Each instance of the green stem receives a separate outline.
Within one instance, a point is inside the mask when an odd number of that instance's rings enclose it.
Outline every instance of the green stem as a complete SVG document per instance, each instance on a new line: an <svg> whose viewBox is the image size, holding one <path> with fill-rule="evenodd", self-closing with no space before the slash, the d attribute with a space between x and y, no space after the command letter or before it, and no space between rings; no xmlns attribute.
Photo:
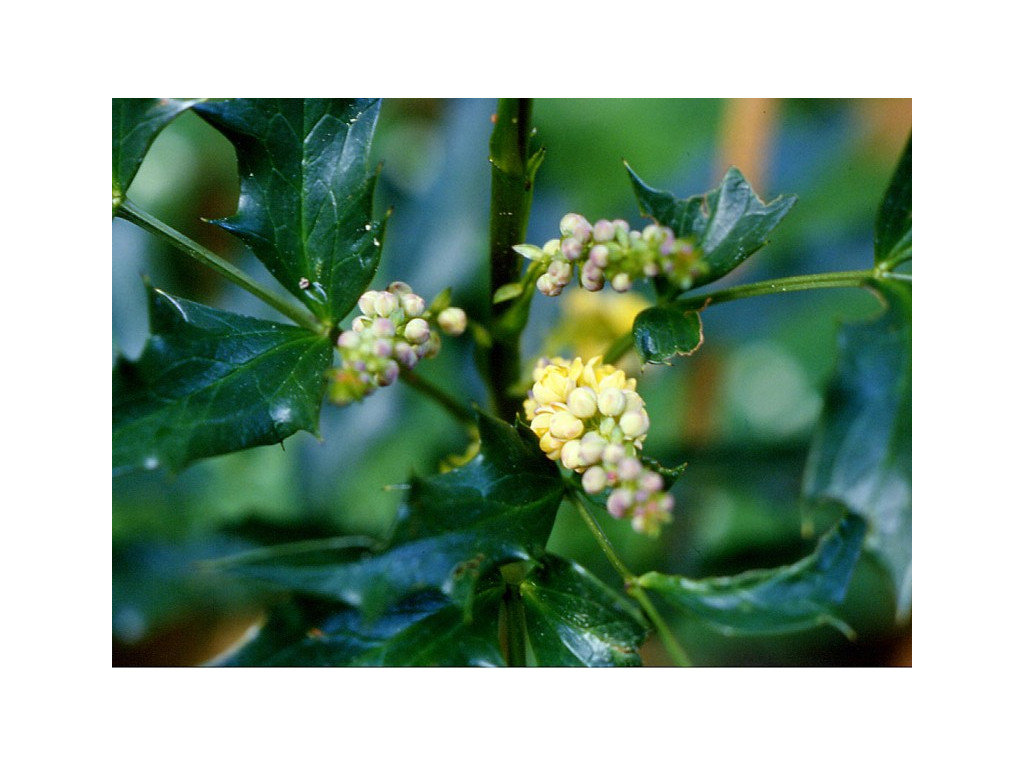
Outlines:
<svg viewBox="0 0 1024 768"><path fill-rule="evenodd" d="M618 556L607 536L594 517L577 491L571 489L570 494L573 503L608 560L624 581L627 593L637 601L656 629L668 653L678 666L692 666L690 659L673 635L667 624L634 575Z"/></svg>
<svg viewBox="0 0 1024 768"><path fill-rule="evenodd" d="M430 382L422 378L411 370L403 370L400 374L400 379L421 393L432 399L440 405L459 421L470 426L475 425L476 421L472 410L457 401L445 392Z"/></svg>
<svg viewBox="0 0 1024 768"><path fill-rule="evenodd" d="M512 246L524 242L532 197L532 181L535 164L531 167L530 144L532 99L499 99L494 127L489 146L492 168L489 236L490 240L490 297L503 285L519 280L523 259L512 250ZM497 414L507 421L513 420L519 407L518 399L508 391L519 380L521 367L520 338L527 314L517 301L491 306L489 329L492 344L485 352L484 373Z"/></svg>
<svg viewBox="0 0 1024 768"><path fill-rule="evenodd" d="M118 208L116 215L139 226L169 243L182 252L215 271L232 282L241 287L301 326L317 333L329 332L329 327L304 308L256 283L252 278L219 256L138 207L132 201L125 199Z"/></svg>
<svg viewBox="0 0 1024 768"><path fill-rule="evenodd" d="M903 277L876 269L870 269L788 277L736 286L671 302L672 306L684 309L702 309L712 305L745 298L823 288L850 287L860 287L867 279L894 279ZM604 361L611 363L616 361L629 351L633 344L633 337L631 332L616 339L607 349L604 355Z"/></svg>
<svg viewBox="0 0 1024 768"><path fill-rule="evenodd" d="M527 571L523 562L516 562L501 567L501 572L507 586L503 597L505 612L505 636L507 652L507 662L510 667L523 667L528 665L526 618L525 609L520 592L520 585L526 577Z"/></svg>

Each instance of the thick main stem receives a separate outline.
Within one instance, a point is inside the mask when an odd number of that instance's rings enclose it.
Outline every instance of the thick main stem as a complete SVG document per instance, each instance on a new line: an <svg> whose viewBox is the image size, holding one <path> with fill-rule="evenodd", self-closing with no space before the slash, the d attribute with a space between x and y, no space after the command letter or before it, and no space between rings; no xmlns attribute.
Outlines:
<svg viewBox="0 0 1024 768"><path fill-rule="evenodd" d="M119 207L116 215L135 224L166 241L185 254L215 271L232 282L241 287L298 324L318 333L324 333L329 330L327 326L319 321L312 313L258 284L249 276L219 256L135 205L130 200L124 200Z"/></svg>
<svg viewBox="0 0 1024 768"><path fill-rule="evenodd" d="M529 169L529 144L531 128L532 99L499 99L494 128L490 142L491 179L490 244L490 298L500 286L519 280L523 260L511 247L524 241L532 197L532 175ZM508 391L519 380L521 364L519 340L523 325L508 317L516 302L492 305L489 328L492 343L486 354L485 375L497 415L512 422L519 407L518 399Z"/></svg>
<svg viewBox="0 0 1024 768"><path fill-rule="evenodd" d="M627 593L637 601L657 631L667 652L679 666L692 666L690 659L678 642L657 609L644 590L637 582L637 578L628 568L618 556L608 538L577 492L571 490L570 494L573 503L609 561L623 579Z"/></svg>

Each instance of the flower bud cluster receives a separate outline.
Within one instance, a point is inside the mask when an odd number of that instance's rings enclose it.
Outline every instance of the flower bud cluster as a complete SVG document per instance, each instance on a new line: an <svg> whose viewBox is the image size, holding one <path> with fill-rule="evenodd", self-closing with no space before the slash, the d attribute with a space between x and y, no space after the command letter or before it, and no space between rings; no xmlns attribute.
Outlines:
<svg viewBox="0 0 1024 768"><path fill-rule="evenodd" d="M466 329L466 313L458 307L447 307L435 313L429 309L423 298L416 294L404 282L392 282L385 291L367 291L357 300L361 315L352 320L351 329L340 332L336 343L342 363L330 372L328 395L334 404L344 405L360 400L380 387L392 385L402 369L410 370L422 359L435 356L442 345L439 330L450 335L459 335Z"/></svg>
<svg viewBox="0 0 1024 768"><path fill-rule="evenodd" d="M626 221L601 219L592 224L580 214L569 213L562 218L560 224L561 237L549 240L542 248L527 244L514 246L515 250L526 258L540 262L546 271L536 280L537 289L547 296L557 296L572 281L574 273L578 272L580 285L588 291L599 291L608 283L617 292L627 292L636 280L663 275L681 289L688 289L705 268L691 240L686 238L677 238L671 229L653 223L641 231L631 230Z"/></svg>
<svg viewBox="0 0 1024 768"><path fill-rule="evenodd" d="M561 358L541 359L533 371L533 385L524 404L525 415L531 429L539 438L541 448L549 458L582 475L581 482L586 493L597 494L609 490L606 507L615 518L628 518L637 532L656 534L661 524L670 522L673 499L664 489L662 475L644 467L638 455L651 423L642 399L636 391L636 380L596 357L585 363L578 357L571 362Z"/></svg>

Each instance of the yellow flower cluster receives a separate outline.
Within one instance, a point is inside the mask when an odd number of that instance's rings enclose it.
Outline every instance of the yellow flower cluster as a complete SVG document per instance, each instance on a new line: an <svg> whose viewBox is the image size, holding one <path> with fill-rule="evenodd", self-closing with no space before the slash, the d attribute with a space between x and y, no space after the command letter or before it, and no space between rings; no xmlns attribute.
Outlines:
<svg viewBox="0 0 1024 768"><path fill-rule="evenodd" d="M541 358L533 372L534 383L524 404L524 411L532 431L538 436L541 449L549 458L582 475L581 482L585 491L594 494L611 488L606 507L615 518L628 517L637 531L654 534L662 524L671 520L672 497L664 490L661 475L643 467L638 455L651 423L643 402L636 390L636 381L611 364L602 364L600 356L585 362L578 357L571 361L560 358Z"/></svg>

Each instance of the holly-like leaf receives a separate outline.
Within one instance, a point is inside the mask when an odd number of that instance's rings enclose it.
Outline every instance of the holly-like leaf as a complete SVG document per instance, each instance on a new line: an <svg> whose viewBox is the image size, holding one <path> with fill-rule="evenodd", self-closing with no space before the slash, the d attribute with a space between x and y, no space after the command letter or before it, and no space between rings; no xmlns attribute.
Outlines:
<svg viewBox="0 0 1024 768"><path fill-rule="evenodd" d="M371 219L376 174L368 174L368 157L380 107L379 100L301 99L233 99L197 105L194 110L221 131L237 149L240 177L240 199L236 215L212 222L240 237L283 285L303 302L320 318L336 321L347 315L377 270L384 225Z"/></svg>
<svg viewBox="0 0 1024 768"><path fill-rule="evenodd" d="M665 364L675 355L687 356L692 354L703 344L703 330L701 318L698 310L683 308L671 305L658 305L644 310L637 315L633 324L634 344L644 363Z"/></svg>
<svg viewBox="0 0 1024 768"><path fill-rule="evenodd" d="M547 553L541 559L540 563L519 586L524 606L526 623L530 644L539 666L640 666L639 648L651 630L642 615L625 597L615 592L578 565Z"/></svg>
<svg viewBox="0 0 1024 768"><path fill-rule="evenodd" d="M875 555L887 569L893 583L899 618L905 618L911 605L911 427L912 423L911 290L909 282L881 281L874 284L887 306L880 316L869 322L844 326L840 331L838 368L827 392L823 415L810 452L803 492L808 501L834 499L866 518L871 525L864 547Z"/></svg>
<svg viewBox="0 0 1024 768"><path fill-rule="evenodd" d="M159 132L177 116L195 104L199 100L113 98L112 103L112 134L113 140L112 159L113 195L116 205L123 199L145 156Z"/></svg>
<svg viewBox="0 0 1024 768"><path fill-rule="evenodd" d="M693 239L708 270L695 278L692 288L713 282L731 271L768 242L769 235L796 202L796 195L783 194L766 204L755 193L740 171L730 167L719 187L705 194L684 199L675 198L671 193L654 189L646 184L626 165L642 212L660 224L673 230L677 237Z"/></svg>
<svg viewBox="0 0 1024 768"><path fill-rule="evenodd" d="M874 253L876 265L887 264L890 268L912 258L912 153L911 140L909 138L879 209L876 219Z"/></svg>
<svg viewBox="0 0 1024 768"><path fill-rule="evenodd" d="M467 621L462 610L442 596L427 592L415 595L394 606L373 622L367 623L358 610L328 600L305 598L292 600L274 608L254 637L232 654L215 662L222 666L298 666L307 667L330 666L504 666L497 630L499 608L504 587L499 585L480 590L474 599L471 618Z"/></svg>
<svg viewBox="0 0 1024 768"><path fill-rule="evenodd" d="M860 552L866 526L859 516L846 514L830 533L822 538L815 552L794 564L778 568L751 571L734 576L696 580L653 572L645 573L638 581L641 586L660 595L670 602L691 612L723 633L729 635L783 633L824 625L832 625L850 636L853 631L831 612L843 600Z"/></svg>
<svg viewBox="0 0 1024 768"><path fill-rule="evenodd" d="M556 465L547 459L533 442L526 442L513 427L485 414L478 415L481 443L479 454L462 467L428 478L414 478L407 498L398 517L389 547L381 552L324 564L321 553L310 552L306 562L270 557L228 566L236 573L311 595L328 597L361 609L372 620L406 597L425 590L438 590L468 612L479 580L501 563L528 558L542 548L550 533L564 489Z"/></svg>
<svg viewBox="0 0 1024 768"><path fill-rule="evenodd" d="M301 429L316 433L325 382L323 373L333 360L330 339L297 327L216 310L149 288L151 335L138 361L119 359L113 373L113 464L115 472L164 466L175 472L193 460L280 441Z"/></svg>

